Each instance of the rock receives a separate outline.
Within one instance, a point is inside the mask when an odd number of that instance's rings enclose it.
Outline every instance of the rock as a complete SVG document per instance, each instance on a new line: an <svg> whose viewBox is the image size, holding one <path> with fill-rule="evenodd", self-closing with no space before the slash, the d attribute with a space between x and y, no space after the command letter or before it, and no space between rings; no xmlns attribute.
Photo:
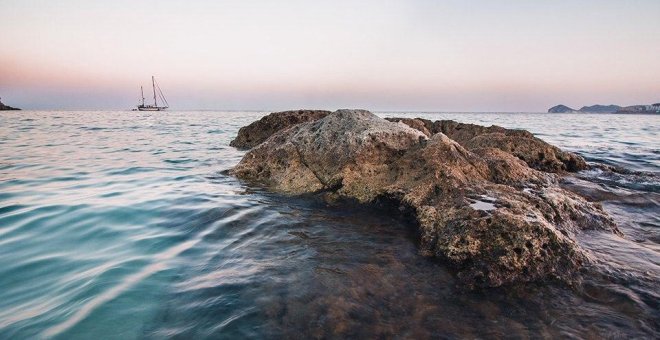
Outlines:
<svg viewBox="0 0 660 340"><path fill-rule="evenodd" d="M8 106L4 104L0 101L0 110L20 110L22 109L11 107L12 106Z"/></svg>
<svg viewBox="0 0 660 340"><path fill-rule="evenodd" d="M480 136L512 138L505 143L537 143L529 132L492 127L457 128L459 123L447 121L432 122L423 120L389 122L366 111L356 110L339 110L315 121L310 121L282 129L248 152L241 161L230 173L242 179L268 186L274 190L290 194L319 193L367 204L385 205L411 218L419 232L421 254L442 259L455 269L458 277L467 287L488 287L553 278L569 281L573 274L589 259L575 240L574 235L584 229L598 229L619 233L612 219L597 205L559 187L556 174L536 170L504 148L490 146L487 142L471 142ZM458 138L476 146L468 149L442 132L443 127Z"/></svg>
<svg viewBox="0 0 660 340"><path fill-rule="evenodd" d="M560 172L564 171L575 172L589 168L583 158L570 152L565 152L533 136L530 132L523 130L507 129L497 126L486 127L472 124L464 124L449 120L442 120L434 122L419 118L414 119L394 118L387 118L391 121L400 121L423 132L430 130L430 134L443 133L469 150L473 151L483 148L496 148L515 156L524 161L531 167L538 170L550 172ZM417 128L422 125L423 129Z"/></svg>
<svg viewBox="0 0 660 340"><path fill-rule="evenodd" d="M565 105L556 105L558 106L551 107L548 111L548 113L572 113L577 111Z"/></svg>
<svg viewBox="0 0 660 340"><path fill-rule="evenodd" d="M525 161L529 166L541 171L558 172L566 171L575 172L589 168L583 158L575 154L563 151L535 137L527 131L523 130L507 129L497 126L486 127L472 124L464 124L449 120L432 121L420 118L385 118L394 122L401 122L421 132L428 137L440 132L459 142L463 146L472 151L481 148L497 148L513 155ZM259 144L278 131L306 121L314 121L325 117L330 111L308 110L298 110L273 113L239 130L238 136L229 144L239 148L251 148Z"/></svg>
<svg viewBox="0 0 660 340"><path fill-rule="evenodd" d="M370 162L361 162L360 167L365 168L378 159L375 166L382 166L383 162L393 157L398 153L402 154L413 145L427 137L404 124L392 124L366 111L339 110L323 119L294 126L274 135L250 151L234 169L233 173L244 179L258 180L278 190L294 194L299 194L334 187L344 179L336 176L347 163L358 160L370 160ZM318 158L324 158L325 162L320 162ZM395 136L401 136L399 140L395 140ZM350 185L347 180L343 185ZM306 129L300 134L301 128Z"/></svg>
<svg viewBox="0 0 660 340"><path fill-rule="evenodd" d="M434 134L438 132L434 130L433 122L429 120L420 118L384 118L391 122L401 122L423 133L428 137L430 137Z"/></svg>
<svg viewBox="0 0 660 340"><path fill-rule="evenodd" d="M281 130L300 123L308 121L313 121L321 118L330 113L330 111L314 110L299 110L295 111L288 111L272 113L249 125L240 129L238 135L230 144L230 145L240 149L249 149L261 143L273 134Z"/></svg>

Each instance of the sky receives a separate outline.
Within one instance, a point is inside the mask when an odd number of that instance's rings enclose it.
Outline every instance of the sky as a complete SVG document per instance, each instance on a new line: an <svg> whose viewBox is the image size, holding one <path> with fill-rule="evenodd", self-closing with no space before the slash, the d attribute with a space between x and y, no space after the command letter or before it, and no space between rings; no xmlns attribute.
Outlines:
<svg viewBox="0 0 660 340"><path fill-rule="evenodd" d="M660 103L660 0L521 0L499 1L495 0L313 1L242 0L238 1L166 1L0 0L0 96L5 104L28 109L129 109L138 103L140 84L150 89L150 78L154 74L173 109L267 110L310 108L328 109L361 108L377 111L516 111L541 112L558 103L578 107L599 103L624 105Z"/></svg>

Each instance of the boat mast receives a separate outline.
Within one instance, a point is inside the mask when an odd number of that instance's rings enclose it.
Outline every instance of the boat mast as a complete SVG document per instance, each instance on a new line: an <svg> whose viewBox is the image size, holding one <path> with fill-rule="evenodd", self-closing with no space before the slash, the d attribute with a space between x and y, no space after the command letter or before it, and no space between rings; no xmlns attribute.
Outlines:
<svg viewBox="0 0 660 340"><path fill-rule="evenodd" d="M154 106L157 107L157 102L155 88L155 80L153 75L152 77L152 82L153 94L154 102Z"/></svg>
<svg viewBox="0 0 660 340"><path fill-rule="evenodd" d="M145 100L143 90L143 86L141 86L141 94L142 102L142 106L144 106L144 102Z"/></svg>

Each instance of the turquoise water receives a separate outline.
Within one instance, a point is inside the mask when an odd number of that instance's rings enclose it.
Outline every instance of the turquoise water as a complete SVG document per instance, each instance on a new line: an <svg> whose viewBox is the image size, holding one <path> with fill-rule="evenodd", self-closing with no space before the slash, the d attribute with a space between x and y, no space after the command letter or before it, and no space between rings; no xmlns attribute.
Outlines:
<svg viewBox="0 0 660 340"><path fill-rule="evenodd" d="M468 337L517 336L636 337L657 338L660 333L660 117L639 115L385 113L381 116L413 116L528 129L553 144L580 153L590 161L625 167L633 172L621 175L592 169L565 180L565 186L603 204L627 236L623 239L597 233L585 233L579 241L593 253L594 265L586 270L584 282L574 289L551 283L468 292L458 288L450 271L441 264L419 257L407 223L367 207L329 207L312 197L289 198L249 186L223 174L244 155L228 145L240 127L264 115L257 112L0 112L0 339L45 338L78 339L285 337Z"/></svg>

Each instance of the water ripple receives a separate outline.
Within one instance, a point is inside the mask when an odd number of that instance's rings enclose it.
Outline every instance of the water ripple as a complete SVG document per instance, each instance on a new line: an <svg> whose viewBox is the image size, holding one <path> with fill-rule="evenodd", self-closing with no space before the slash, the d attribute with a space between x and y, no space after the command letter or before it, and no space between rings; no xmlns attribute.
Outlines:
<svg viewBox="0 0 660 340"><path fill-rule="evenodd" d="M380 211L357 207L329 206L310 198L288 198L249 187L222 173L237 163L244 153L227 146L238 130L264 113L236 112L26 112L0 114L0 292L0 338L225 338L396 337L419 338L559 337L592 338L612 337L659 338L660 284L660 152L660 116L588 115L391 113L387 116L414 116L527 129L556 145L584 155L588 160L628 168L627 173L593 169L566 179L562 185L604 205L627 235L623 239L597 233L586 233L578 240L594 257L582 284L574 288L548 283L470 292L458 288L450 267L418 256L415 235L408 225Z"/></svg>

